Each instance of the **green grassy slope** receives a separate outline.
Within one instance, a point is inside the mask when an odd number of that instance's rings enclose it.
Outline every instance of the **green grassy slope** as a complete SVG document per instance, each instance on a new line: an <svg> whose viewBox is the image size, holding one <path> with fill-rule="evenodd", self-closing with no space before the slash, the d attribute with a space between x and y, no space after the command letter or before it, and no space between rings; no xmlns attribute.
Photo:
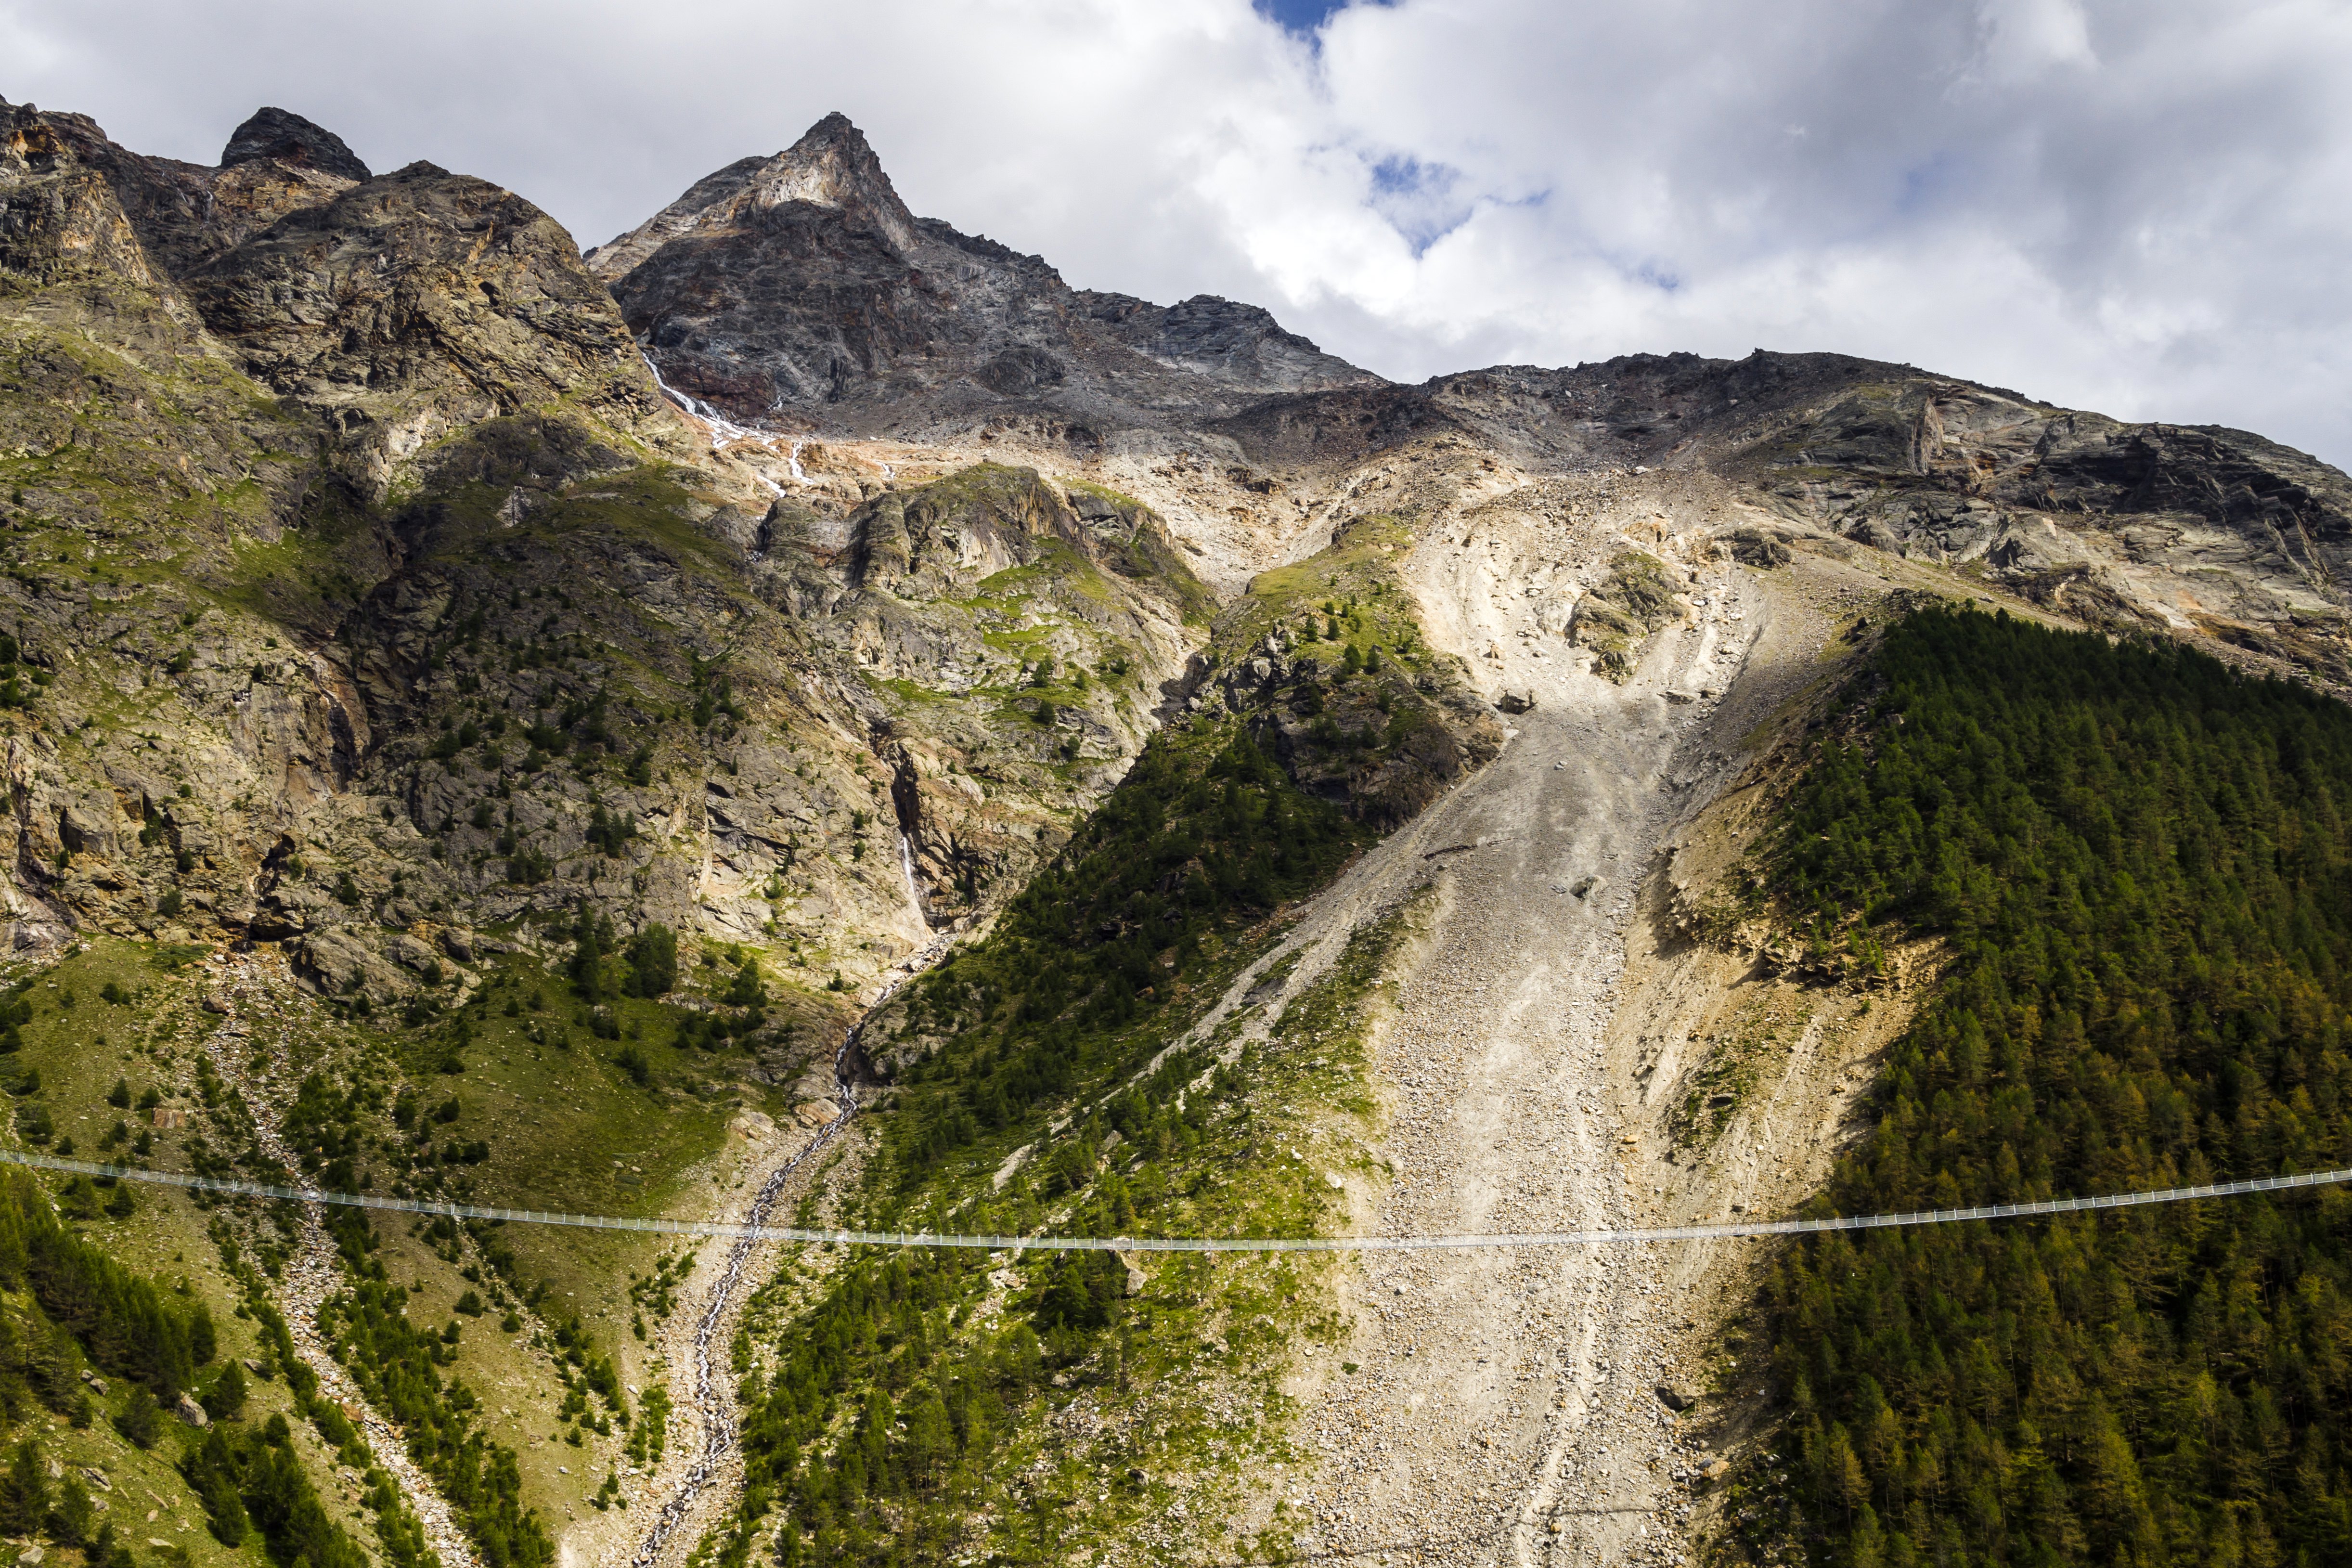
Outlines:
<svg viewBox="0 0 2352 1568"><path fill-rule="evenodd" d="M122 1264L109 1234L141 1206L124 1189L71 1183L55 1205L49 1189L22 1172L0 1173L0 1529L99 1568L307 1561L321 1568L365 1568L362 1538L403 1566L418 1561L415 1524L388 1489L374 1499L378 1532L362 1527L355 1497L325 1481L332 1446L310 1418L326 1410L307 1371L285 1357L272 1321L239 1306L233 1319L217 1320L184 1267L157 1277ZM362 1445L342 1456L371 1489L383 1480ZM176 1413L200 1405L210 1425L200 1433Z"/></svg>
<svg viewBox="0 0 2352 1568"><path fill-rule="evenodd" d="M1233 1554L1286 1554L1295 1525L1282 1503L1250 1513L1250 1496L1300 1456L1287 1431L1295 1403L1284 1385L1297 1355L1337 1338L1329 1258L865 1250L800 1257L753 1302L736 1353L746 1401L746 1489L730 1526L699 1547L697 1562L739 1565L771 1552L778 1563L1049 1562L1113 1547L1146 1561L1190 1560L1208 1542ZM1033 1110L954 1159L908 1167L925 1149L897 1122L867 1193L867 1216L1016 1233L1248 1235L1326 1233L1339 1220L1348 1179L1382 1175L1370 1150L1379 1114L1368 1077L1379 978L1419 916L1411 903L1360 928L1333 967L1290 1003L1259 1042L1238 1039L1245 1018L1231 1017L1209 1040L1150 1059L1200 1017L1200 1003L1176 1003L1139 1026L1094 1030L1118 1065L1087 1072L1058 1120ZM1202 977L1230 981L1279 933L1262 929L1200 968ZM1238 1519L1234 1537L1204 1536L1206 1520Z"/></svg>
<svg viewBox="0 0 2352 1568"><path fill-rule="evenodd" d="M407 1021L381 1011L369 1016L279 987L242 1000L233 1037L205 1003L223 984L194 949L104 940L86 944L13 993L1 1060L19 1144L79 1157L269 1179L285 1176L255 1139L255 1110L282 1102L285 1139L304 1176L333 1185L640 1214L705 1211L711 1159L741 1113L790 1114L791 1090L765 1081L761 1053L777 1034L835 1037L839 1008L777 986L761 1004L732 1003L741 971L689 961L670 1003L626 995L626 955L605 954L593 990L556 931L545 964L522 952L488 965L469 1002ZM344 1283L354 1298L333 1314L370 1397L412 1419L428 1471L474 1474L480 1508L460 1502L467 1521L504 1533L509 1561L533 1562L549 1548L520 1522L536 1510L546 1531L608 1498L601 1484L659 1444L658 1377L637 1334L677 1306L656 1285L658 1237L417 1221L368 1227L345 1215ZM261 1308L278 1301L300 1239L292 1207L43 1178L76 1227L124 1265L165 1279L210 1310L224 1354L287 1366ZM326 1404L308 1415L276 1372L253 1386L254 1424L279 1412L294 1422L296 1450L348 1531L372 1552L390 1552L400 1513L366 1505L377 1492L364 1443L354 1446ZM180 1457L174 1443L107 1460L170 1476ZM90 1435L58 1438L69 1454L109 1448L104 1411ZM201 1505L156 1481L168 1504L203 1529Z"/></svg>

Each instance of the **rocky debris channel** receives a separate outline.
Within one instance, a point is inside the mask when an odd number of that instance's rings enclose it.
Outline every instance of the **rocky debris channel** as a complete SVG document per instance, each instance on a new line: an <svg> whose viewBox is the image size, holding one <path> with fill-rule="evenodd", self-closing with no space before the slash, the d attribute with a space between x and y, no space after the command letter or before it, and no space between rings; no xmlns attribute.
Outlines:
<svg viewBox="0 0 2352 1568"><path fill-rule="evenodd" d="M1637 1223L1603 1049L1636 878L1678 806L1664 777L1706 741L1703 723L1676 712L1654 683L1622 689L1580 676L1542 691L1502 759L1433 813L1423 833L1475 847L1440 859L1441 915L1419 972L1400 987L1399 1016L1385 1037L1381 1066L1396 1095L1382 1154L1395 1175L1375 1219L1376 1233L1391 1237L1621 1227ZM1326 1380L1307 1403L1304 1428L1322 1459L1292 1492L1319 1550L1350 1552L1404 1546L1438 1563L1682 1558L1677 1503L1661 1471L1693 1460L1653 1391L1676 1366L1675 1314L1657 1294L1652 1260L1610 1248L1382 1255L1364 1269L1356 1337L1340 1353L1361 1370ZM1612 878L1582 899L1558 889L1596 870Z"/></svg>
<svg viewBox="0 0 2352 1568"><path fill-rule="evenodd" d="M714 1269L707 1270L704 1304L686 1349L691 1370L692 1395L681 1411L690 1413L699 1442L678 1444L676 1450L687 1462L676 1479L656 1481L668 1489L655 1519L630 1558L632 1568L655 1568L677 1542L694 1539L684 1528L709 1513L710 1495L730 1496L738 1478L732 1471L740 1415L733 1388L714 1371L713 1348L729 1338L750 1279L766 1271L753 1256L758 1243L749 1237L735 1241ZM813 1136L787 1153L766 1173L742 1222L756 1226L767 1223L794 1177L806 1172L813 1158L850 1127L858 1109L856 1079L858 1042L866 1019L908 981L945 955L952 939L942 937L926 946L887 977L868 1009L845 1033L834 1058L835 1119L817 1124ZM666 1330L663 1336L666 1352L673 1331Z"/></svg>

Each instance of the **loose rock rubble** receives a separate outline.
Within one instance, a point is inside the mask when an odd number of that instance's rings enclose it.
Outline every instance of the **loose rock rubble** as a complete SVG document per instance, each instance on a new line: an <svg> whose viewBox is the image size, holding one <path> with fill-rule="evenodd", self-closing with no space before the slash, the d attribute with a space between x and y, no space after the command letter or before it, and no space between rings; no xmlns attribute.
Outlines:
<svg viewBox="0 0 2352 1568"><path fill-rule="evenodd" d="M666 1451L665 1462L640 1491L662 1498L660 1509L631 1556L632 1568L653 1568L689 1546L734 1492L740 1479L740 1458L735 1443L741 1417L730 1380L713 1372L713 1347L730 1337L751 1283L772 1269L776 1257L756 1258L754 1242L740 1239L699 1263L689 1286L689 1299L700 1298L700 1311L679 1314L664 1327L656 1348L666 1363L675 1353L689 1369L690 1384L678 1410L688 1424ZM849 1030L834 1058L836 1090L832 1101L815 1102L830 1114L805 1119L762 1152L759 1186L743 1219L753 1226L766 1223L794 1181L811 1173L811 1159L850 1126L858 1108L855 1086L846 1074L862 1022ZM888 973L872 1005L878 1008L905 982L946 953L948 942L940 938ZM814 1136L801 1135L812 1124Z"/></svg>
<svg viewBox="0 0 2352 1568"><path fill-rule="evenodd" d="M1720 700L1742 678L1778 693L1796 670L1751 668L1773 603L1754 576L1700 551L1696 566L1675 565L1695 605L1658 636L1622 687L1529 646L1496 664L1492 681L1515 728L1504 755L1353 870L1303 921L1302 942L1344 931L1418 879L1434 877L1438 908L1381 1037L1377 1071L1391 1092L1382 1159L1393 1179L1358 1203L1359 1228L1393 1237L1628 1227L1654 1219L1633 1180L1652 1130L1624 1095L1633 1075L1610 1037L1638 888L1667 832L1727 782L1756 704ZM1644 1247L1613 1247L1375 1253L1352 1282L1355 1333L1337 1355L1301 1361L1299 1439L1316 1456L1300 1472L1267 1475L1237 1534L1286 1522L1298 1552L1337 1560L1474 1564L1687 1562L1690 1498L1711 1461L1656 1391L1695 1389L1688 1302L1665 1293L1664 1259ZM1498 647L1543 605L1513 585L1581 561L1588 575L1607 552L1559 523L1531 517L1485 529L1487 553L1433 552L1416 586L1454 637Z"/></svg>

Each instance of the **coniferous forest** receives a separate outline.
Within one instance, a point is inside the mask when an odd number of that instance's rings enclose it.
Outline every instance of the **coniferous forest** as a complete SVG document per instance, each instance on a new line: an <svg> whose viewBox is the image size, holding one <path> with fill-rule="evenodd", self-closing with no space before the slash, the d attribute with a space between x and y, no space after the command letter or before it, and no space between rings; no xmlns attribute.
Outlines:
<svg viewBox="0 0 2352 1568"><path fill-rule="evenodd" d="M1892 629L1861 679L1859 729L1823 747L1789 808L1774 868L1822 939L1873 952L1880 930L1940 938L1949 961L1932 997L1883 1067L1877 1131L1840 1165L1822 1210L1853 1213L2112 1192L2352 1165L2352 1072L2345 1040L2352 963L2352 711L2295 685L2246 679L2197 652L2054 632L2003 616L1928 611ZM2331 1189L2074 1216L1828 1236L1790 1249L1763 1292L1775 1393L1790 1413L1780 1456L1800 1507L1779 1520L1818 1559L1854 1564L2317 1564L2352 1561L2352 1193Z"/></svg>

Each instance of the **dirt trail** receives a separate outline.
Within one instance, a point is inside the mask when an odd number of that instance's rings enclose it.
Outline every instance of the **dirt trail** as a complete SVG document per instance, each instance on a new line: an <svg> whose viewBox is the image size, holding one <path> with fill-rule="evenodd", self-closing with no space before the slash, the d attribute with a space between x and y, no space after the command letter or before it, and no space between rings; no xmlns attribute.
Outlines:
<svg viewBox="0 0 2352 1568"><path fill-rule="evenodd" d="M389 1474L445 1568L476 1568L478 1559L451 1507L407 1454L400 1428L375 1412L318 1335L316 1316L321 1301L347 1286L336 1248L321 1220L322 1205L310 1203L302 1206L299 1250L271 1286L299 1356L319 1378L321 1394L341 1404L363 1431L377 1463ZM289 995L298 994L282 969L273 973L263 959L244 955L215 955L205 964L210 996L225 1009L221 1023L204 1041L215 1072L241 1090L255 1117L255 1139L265 1154L290 1172L298 1167L281 1132L278 1110L309 1068L284 1016ZM253 1063L257 1051L267 1058L257 1079Z"/></svg>
<svg viewBox="0 0 2352 1568"><path fill-rule="evenodd" d="M1716 560L1691 566L1677 554L1670 502L1620 493L1599 519L1492 513L1425 542L1413 575L1436 640L1460 650L1495 688L1533 696L1500 758L1360 863L1301 922L1298 986L1363 916L1433 875L1439 894L1432 929L1402 972L1375 1069L1391 1101L1381 1155L1394 1175L1385 1189L1358 1194L1358 1227L1384 1236L1588 1228L1643 1224L1659 1210L1646 1152L1664 1107L1643 1107L1633 1037L1614 1029L1636 894L1670 833L1736 775L1743 740L1772 709L1819 675L1820 621L1776 579ZM1673 1469L1690 1447L1653 1392L1682 1351L1688 1300L1664 1289L1669 1258L1629 1248L1378 1255L1352 1275L1351 1375L1321 1358L1292 1384L1304 1403L1299 1435L1321 1458L1299 1474L1275 1477L1273 1494L1309 1521L1300 1550L1342 1558L1472 1564L1685 1560ZM1627 514L1641 519L1633 541L1666 557L1691 614L1650 639L1634 679L1620 688L1588 673L1558 636L1568 604L1627 540Z"/></svg>

